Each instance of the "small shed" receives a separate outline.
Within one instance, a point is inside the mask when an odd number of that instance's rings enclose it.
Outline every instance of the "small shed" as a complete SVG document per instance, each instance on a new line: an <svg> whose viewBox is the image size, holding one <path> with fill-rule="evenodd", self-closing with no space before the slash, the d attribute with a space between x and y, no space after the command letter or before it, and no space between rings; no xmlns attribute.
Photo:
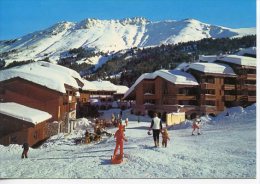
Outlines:
<svg viewBox="0 0 260 184"><path fill-rule="evenodd" d="M175 113L170 113L166 114L166 122L167 126L176 125L174 124L179 124L184 121L185 121L185 112L177 112Z"/></svg>
<svg viewBox="0 0 260 184"><path fill-rule="evenodd" d="M53 117L49 113L36 109L31 108L17 103L11 102L5 103L0 103L0 144L6 145L13 144L22 144L26 142L31 146L47 138L48 138L48 126L49 120Z"/></svg>

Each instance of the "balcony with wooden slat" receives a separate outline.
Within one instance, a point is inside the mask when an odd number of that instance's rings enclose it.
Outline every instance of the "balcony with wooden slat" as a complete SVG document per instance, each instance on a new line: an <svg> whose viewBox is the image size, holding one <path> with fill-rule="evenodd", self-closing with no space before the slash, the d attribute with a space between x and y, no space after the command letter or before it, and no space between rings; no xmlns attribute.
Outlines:
<svg viewBox="0 0 260 184"><path fill-rule="evenodd" d="M248 101L251 102L256 102L256 96L248 96Z"/></svg>
<svg viewBox="0 0 260 184"><path fill-rule="evenodd" d="M216 87L216 85L212 83L202 83L201 85L201 89L215 89Z"/></svg>
<svg viewBox="0 0 260 184"><path fill-rule="evenodd" d="M226 90L235 90L236 88L236 86L232 84L225 84L224 86L223 84L223 89Z"/></svg>
<svg viewBox="0 0 260 184"><path fill-rule="evenodd" d="M225 101L235 101L236 99L236 95L225 95L224 98Z"/></svg>
<svg viewBox="0 0 260 184"><path fill-rule="evenodd" d="M197 96L183 94L177 94L176 96L177 98L175 99L180 100L197 100L196 97Z"/></svg>
<svg viewBox="0 0 260 184"><path fill-rule="evenodd" d="M246 78L249 80L253 80L256 79L256 74L246 74Z"/></svg>
<svg viewBox="0 0 260 184"><path fill-rule="evenodd" d="M201 99L208 100L216 100L216 95L210 94L201 94Z"/></svg>

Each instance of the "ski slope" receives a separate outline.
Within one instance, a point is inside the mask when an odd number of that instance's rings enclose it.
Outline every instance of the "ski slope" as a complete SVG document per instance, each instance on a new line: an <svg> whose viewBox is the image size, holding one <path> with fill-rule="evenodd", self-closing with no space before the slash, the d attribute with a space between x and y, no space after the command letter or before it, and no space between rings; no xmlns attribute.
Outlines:
<svg viewBox="0 0 260 184"><path fill-rule="evenodd" d="M0 158L1 162L0 171L0 178L89 178L102 178L106 179L115 178L188 178L220 178L225 179L230 178L243 179L256 178L256 106L255 104L244 109L239 107L228 109L229 116L226 116L226 111L214 118L210 117L202 117L202 135L191 136L191 121L169 128L170 140L167 148L160 147L154 149L153 144L152 136L147 135L147 129L150 124L150 118L146 117L140 117L140 123L137 122L137 117L130 114L128 110L123 112L123 119L128 117L130 121L125 133L128 140L125 144L124 151L126 155L123 164L117 165L111 165L110 160L115 144L113 137L105 139L98 143L86 145L84 144L75 145L71 138L82 137L85 129L89 126L90 122L86 120L80 124L74 134L70 135L59 134L53 137L38 149L29 149L29 159L21 159L22 147L17 145L11 145L7 147L0 146ZM112 112L120 113L118 108L104 112L104 117L110 117ZM109 130L115 132L115 127Z"/></svg>

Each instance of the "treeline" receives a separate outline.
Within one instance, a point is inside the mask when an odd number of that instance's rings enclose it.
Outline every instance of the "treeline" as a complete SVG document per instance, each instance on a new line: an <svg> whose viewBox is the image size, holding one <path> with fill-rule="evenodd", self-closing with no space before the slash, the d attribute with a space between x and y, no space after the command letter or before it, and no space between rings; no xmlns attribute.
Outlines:
<svg viewBox="0 0 260 184"><path fill-rule="evenodd" d="M193 41L171 45L163 45L156 47L145 48L141 49L135 47L126 52L122 54L117 54L110 60L99 69L93 74L85 77L89 80L97 80L98 78L110 80L117 84L131 86L140 75L147 72L152 72L159 69L174 69L178 65L183 62L193 62L197 60L199 55L209 55L228 54L232 54L237 52L240 48L244 48L251 47L256 45L256 35L247 36L240 38L232 38L234 39L227 38L213 39L211 38L203 39L199 41ZM120 78L112 78L108 77L119 73L122 72L122 73Z"/></svg>

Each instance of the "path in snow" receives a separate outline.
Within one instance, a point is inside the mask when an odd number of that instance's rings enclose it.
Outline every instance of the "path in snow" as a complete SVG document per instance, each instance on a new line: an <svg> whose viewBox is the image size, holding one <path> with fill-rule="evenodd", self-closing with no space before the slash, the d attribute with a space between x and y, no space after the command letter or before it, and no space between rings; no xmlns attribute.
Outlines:
<svg viewBox="0 0 260 184"><path fill-rule="evenodd" d="M125 153L127 157L122 165L110 165L110 158L113 153L115 142L113 137L103 140L100 143L87 145L75 145L69 139L70 136L65 137L61 135L37 149L30 149L29 154L29 159L20 160L22 150L20 146L12 145L8 147L0 146L0 157L1 161L0 174L0 178L256 178L256 126L255 109L242 112L237 109L227 117L223 116L210 120L205 118L201 136L191 136L191 129L187 121L188 128L182 129L171 128L169 132L171 140L169 142L167 148L154 148L153 143L152 136L147 135L147 128L151 123L145 122L130 121L125 133L128 140L125 144ZM109 131L116 132L115 127Z"/></svg>

